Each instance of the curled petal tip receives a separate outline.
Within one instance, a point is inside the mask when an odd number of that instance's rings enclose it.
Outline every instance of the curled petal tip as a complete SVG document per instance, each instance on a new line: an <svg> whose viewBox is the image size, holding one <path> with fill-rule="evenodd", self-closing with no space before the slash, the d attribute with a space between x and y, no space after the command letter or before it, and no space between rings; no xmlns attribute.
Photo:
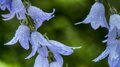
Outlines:
<svg viewBox="0 0 120 67"><path fill-rule="evenodd" d="M97 59L95 59L91 61L95 62L99 62L98 61Z"/></svg>
<svg viewBox="0 0 120 67"><path fill-rule="evenodd" d="M31 59L28 57L24 58L27 59Z"/></svg>
<svg viewBox="0 0 120 67"><path fill-rule="evenodd" d="M56 9L55 11L55 8L53 8L53 12L51 13L55 13Z"/></svg>
<svg viewBox="0 0 120 67"><path fill-rule="evenodd" d="M106 40L103 40L102 43L106 43L107 42L107 38Z"/></svg>
<svg viewBox="0 0 120 67"><path fill-rule="evenodd" d="M82 23L84 22L78 22L73 25L77 25Z"/></svg>
<svg viewBox="0 0 120 67"><path fill-rule="evenodd" d="M13 44L6 43L3 45L11 45Z"/></svg>
<svg viewBox="0 0 120 67"><path fill-rule="evenodd" d="M25 59L29 59L34 55L30 55L25 58Z"/></svg>
<svg viewBox="0 0 120 67"><path fill-rule="evenodd" d="M25 58L25 59L29 59L35 55L30 54L30 55Z"/></svg>
<svg viewBox="0 0 120 67"><path fill-rule="evenodd" d="M73 50L83 48L80 46L78 47L71 47Z"/></svg>

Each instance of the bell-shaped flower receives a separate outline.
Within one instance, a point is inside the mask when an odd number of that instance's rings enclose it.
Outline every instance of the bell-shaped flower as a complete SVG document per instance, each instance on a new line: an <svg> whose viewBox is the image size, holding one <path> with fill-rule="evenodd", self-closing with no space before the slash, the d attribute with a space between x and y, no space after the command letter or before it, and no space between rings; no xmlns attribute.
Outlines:
<svg viewBox="0 0 120 67"><path fill-rule="evenodd" d="M54 17L53 13L55 12L55 8L52 13L47 13L38 8L34 6L29 6L27 10L28 12L28 14L34 21L36 28L39 28L42 24L43 22L47 20L47 21Z"/></svg>
<svg viewBox="0 0 120 67"><path fill-rule="evenodd" d="M120 67L118 66L120 62L120 39L119 41L113 40L110 42L109 43L111 44L107 44L107 47L103 53L95 59L92 61L95 61L96 62L101 60L108 56L108 62L110 67Z"/></svg>
<svg viewBox="0 0 120 67"><path fill-rule="evenodd" d="M61 55L69 55L73 53L73 50L70 48L72 47L66 46L63 44L57 41L53 40L49 40L50 45L48 45L49 50L53 53L55 60L50 63L50 67L57 67L55 66L60 67L64 66L63 65L63 59Z"/></svg>
<svg viewBox="0 0 120 67"><path fill-rule="evenodd" d="M38 50L41 46L47 46L49 44L47 40L46 40L42 34L36 31L32 32L31 35L30 42L32 46L32 50L31 54L25 59L28 59L35 55Z"/></svg>
<svg viewBox="0 0 120 67"><path fill-rule="evenodd" d="M120 30L119 30L115 27L114 26L113 30L108 33L108 39L106 40L107 44L107 46L104 52L102 52L102 54L92 61L95 61L96 62L101 60L108 56L108 62L110 67L119 67L120 63L119 65L120 61L120 38L119 40L120 36L120 34L119 36L120 32L117 31L120 31Z"/></svg>
<svg viewBox="0 0 120 67"><path fill-rule="evenodd" d="M21 0L12 0L11 6L11 10L9 12L11 13L2 15L4 18L4 20L9 20L12 19L16 14L17 19L21 20L22 19L26 19L26 15L24 14L26 14L26 10Z"/></svg>
<svg viewBox="0 0 120 67"><path fill-rule="evenodd" d="M96 30L97 29L101 26L102 27L108 28L108 26L105 15L105 9L103 4L99 2L97 2L94 4L93 5L89 13L85 19L81 22L76 23L76 25L79 24L83 23L86 24L90 23L92 27L92 28Z"/></svg>
<svg viewBox="0 0 120 67"><path fill-rule="evenodd" d="M30 32L29 29L26 25L20 25L15 34L15 35L12 40L7 43L4 44L7 45L14 45L18 40L20 44L24 49L28 50L29 48Z"/></svg>
<svg viewBox="0 0 120 67"><path fill-rule="evenodd" d="M12 0L0 0L0 9L3 10L8 9L10 12Z"/></svg>

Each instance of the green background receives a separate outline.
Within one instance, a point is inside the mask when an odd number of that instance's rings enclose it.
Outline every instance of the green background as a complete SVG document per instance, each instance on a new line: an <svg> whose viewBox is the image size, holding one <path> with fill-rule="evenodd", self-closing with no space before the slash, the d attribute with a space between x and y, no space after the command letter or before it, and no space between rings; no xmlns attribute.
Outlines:
<svg viewBox="0 0 120 67"><path fill-rule="evenodd" d="M40 8L44 11L48 12L52 12L53 8L56 8L55 17L49 21L44 22L42 26L37 30L43 34L47 33L47 35L49 38L50 39L56 40L65 44L69 46L82 46L82 48L77 50L75 50L73 54L69 56L64 56L64 66L62 67L109 67L107 62L107 58L96 63L92 61L95 58L103 51L104 51L106 46L102 42L103 39L104 41L104 37L107 33L107 30L104 28L100 28L96 30L93 30L89 24L73 25L77 22L79 22L83 20L87 15L88 14L92 4L94 4L94 0L30 0L31 4ZM3 21L1 15L0 18L0 67L33 67L34 61L36 57L37 56L32 57L31 59L27 60L23 59L31 52L31 49L27 51L22 48L19 43L18 43L13 46L5 46L4 43L5 43L12 39L19 25L19 21L15 18L9 21ZM118 0L109 0L110 4L115 7L119 12L120 9L120 1ZM106 14L108 20L109 18L109 14L107 6L106 8ZM6 11L0 11L0 14L9 13Z"/></svg>

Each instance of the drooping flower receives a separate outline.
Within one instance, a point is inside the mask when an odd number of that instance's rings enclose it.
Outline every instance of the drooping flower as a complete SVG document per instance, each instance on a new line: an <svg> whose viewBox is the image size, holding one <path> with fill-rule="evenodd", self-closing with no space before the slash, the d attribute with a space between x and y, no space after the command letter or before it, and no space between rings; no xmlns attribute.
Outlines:
<svg viewBox="0 0 120 67"><path fill-rule="evenodd" d="M12 0L0 0L0 9L3 10L7 9L10 10L11 8L11 6Z"/></svg>
<svg viewBox="0 0 120 67"><path fill-rule="evenodd" d="M17 43L18 40L20 44L24 49L28 50L29 48L30 32L29 29L26 25L20 25L15 34L15 35L12 40L7 43L4 44L7 45L15 45L13 44Z"/></svg>
<svg viewBox="0 0 120 67"><path fill-rule="evenodd" d="M12 19L16 14L17 19L22 20L22 19L26 19L26 15L24 14L26 14L26 10L21 0L12 0L11 5L11 10L9 12L11 13L2 15L4 18L4 20L9 20Z"/></svg>
<svg viewBox="0 0 120 67"><path fill-rule="evenodd" d="M105 9L103 4L99 2L96 2L92 7L89 13L85 19L81 22L75 23L77 24L81 24L82 23L86 24L90 23L92 27L92 28L96 30L97 29L101 26L102 27L108 28L107 22L105 16Z"/></svg>
<svg viewBox="0 0 120 67"><path fill-rule="evenodd" d="M35 55L38 50L41 46L47 46L49 44L47 40L46 40L42 34L36 31L32 32L31 35L30 42L32 46L32 50L31 54L25 59L28 59Z"/></svg>
<svg viewBox="0 0 120 67"><path fill-rule="evenodd" d="M73 53L73 51L71 47L66 46L63 44L59 42L52 40L46 40L43 35L35 31L33 32L32 32L31 37L30 41L31 40L32 47L32 51L31 54L25 59L28 59L35 55L37 51L38 55L35 61L34 67L50 67L48 66L52 67L59 66L57 67L62 67L63 63L63 59L61 55L69 55ZM48 63L49 59L48 61L49 53L48 51L50 51L53 55L54 60L51 61L50 64Z"/></svg>
<svg viewBox="0 0 120 67"><path fill-rule="evenodd" d="M103 59L108 56L108 62L110 67L119 67L119 63L120 63L120 40L119 39L117 39L119 37L117 35L120 34L120 32L118 33L117 31L118 31L116 28L113 29L113 31L108 34L108 39L107 39L107 46L104 52L102 52L102 54L95 59L93 61L97 62L97 61L99 61ZM120 30L119 30L120 31ZM120 36L120 35L119 36Z"/></svg>
<svg viewBox="0 0 120 67"><path fill-rule="evenodd" d="M108 56L108 62L110 67L119 67L120 66L119 62L120 64L120 26L119 28L120 22L119 24L120 20L120 16L117 14L112 14L110 17L110 24L109 22L110 26L109 33L108 33L106 41L107 42L107 46L104 52L99 56L95 59L94 60L92 60L96 62L101 60Z"/></svg>
<svg viewBox="0 0 120 67"><path fill-rule="evenodd" d="M29 6L27 10L28 12L28 14L34 21L36 28L39 28L41 26L43 22L47 20L47 21L54 17L53 12L54 14L55 10L54 8L52 13L47 13L38 8L34 6Z"/></svg>

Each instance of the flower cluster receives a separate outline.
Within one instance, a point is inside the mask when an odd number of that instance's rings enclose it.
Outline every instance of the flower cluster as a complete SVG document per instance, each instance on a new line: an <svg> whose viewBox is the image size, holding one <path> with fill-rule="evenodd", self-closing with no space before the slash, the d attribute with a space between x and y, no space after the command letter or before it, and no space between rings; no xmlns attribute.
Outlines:
<svg viewBox="0 0 120 67"><path fill-rule="evenodd" d="M53 9L53 12L49 13L45 12L37 7L33 6L29 3L24 1L25 5L23 4L22 0L0 0L0 9L4 11L7 10L10 12L7 14L3 14L2 17L3 17L5 21L10 20L16 16L18 20L19 20L21 25L20 25L15 34L15 35L12 40L11 40L7 43L4 44L7 45L13 45L18 42L19 42L22 47L27 50L28 50L30 45L29 45L30 43L32 47L32 51L28 57L25 58L28 59L32 57L37 53L38 53L38 57L37 55L34 65L34 67L62 67L63 63L63 59L61 55L71 55L73 52L73 47L66 46L63 44L57 41L53 40L46 39L41 33L37 32L37 29L41 26L43 22L47 21L54 17L54 15L53 15L55 11L55 9ZM34 20L33 21L33 22L30 21Z"/></svg>
<svg viewBox="0 0 120 67"><path fill-rule="evenodd" d="M102 0L96 0L95 4L93 5L86 19L81 22L76 23L76 24L80 24L82 23L86 24L90 23L93 29L95 30L99 28L100 26L103 27L107 28L108 32L108 34L104 37L108 38L102 42L105 43L106 43L106 48L104 52L102 52L102 54L92 61L97 62L103 59L108 56L108 62L110 67L120 67L120 15L118 14L117 14L116 10L112 7L110 5L106 0L106 2L110 8L111 15L110 16L109 24L107 23L105 15L105 10L104 6L101 1Z"/></svg>

